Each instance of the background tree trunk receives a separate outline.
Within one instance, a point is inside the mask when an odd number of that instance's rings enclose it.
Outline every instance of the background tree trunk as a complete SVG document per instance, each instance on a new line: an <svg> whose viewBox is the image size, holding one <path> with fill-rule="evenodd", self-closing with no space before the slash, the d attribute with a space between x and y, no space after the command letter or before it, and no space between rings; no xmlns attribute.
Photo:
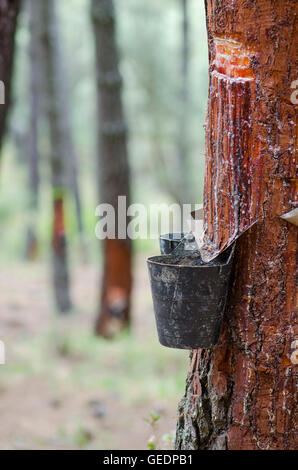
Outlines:
<svg viewBox="0 0 298 470"><path fill-rule="evenodd" d="M59 47L56 48L57 59L57 68L56 73L58 78L57 83L60 87L56 89L59 94L60 111L63 123L63 130L64 136L63 140L64 144L64 153L66 161L67 182L73 194L77 221L77 227L79 235L83 258L86 259L87 254L85 250L85 233L83 221L81 195L80 186L78 176L78 160L72 133L71 118L71 111L69 87L69 81L64 54L64 50L60 42ZM60 38L59 30L60 31L58 18L56 18L58 38Z"/></svg>
<svg viewBox="0 0 298 470"><path fill-rule="evenodd" d="M43 45L44 69L45 72L44 77L46 88L45 92L47 99L47 114L50 127L51 153L50 161L51 165L53 196L53 230L52 247L54 287L57 306L58 310L62 313L68 312L71 308L71 304L69 288L69 276L67 258L67 250L65 230L65 198L68 179L67 174L68 165L67 142L68 137L61 93L61 84L59 46L60 46L55 7L55 0L44 0L40 2L37 0L34 8L41 8L42 41Z"/></svg>
<svg viewBox="0 0 298 470"><path fill-rule="evenodd" d="M6 120L11 98L11 87L13 63L15 44L15 37L18 13L19 13L20 4L19 0L0 0L0 80L4 83L5 89L5 104L0 104L0 151L1 149L6 126Z"/></svg>
<svg viewBox="0 0 298 470"><path fill-rule="evenodd" d="M38 135L41 106L41 86L42 82L41 67L41 48L39 32L39 19L38 10L35 8L36 0L28 0L29 27L30 31L29 52L30 61L29 63L30 103L30 125L28 134L29 160L29 189L30 193L29 208L29 221L27 233L26 250L26 258L30 260L36 259L38 252L38 242L36 228L38 211L39 189L39 165L40 155L38 141Z"/></svg>
<svg viewBox="0 0 298 470"><path fill-rule="evenodd" d="M208 259L227 246L255 222L260 220L237 241L234 276L218 345L210 350L203 350L199 360L199 352L194 351L192 364L187 381L186 394L180 405L176 449L295 449L294 410L295 406L294 367L292 344L295 338L295 279L297 228L277 217L295 207L296 174L295 165L296 108L291 102L291 83L297 78L294 65L295 55L295 18L297 14L297 2L293 0L278 2L274 0L206 0L210 61L210 81L207 128L207 151L205 185L205 246L202 254Z"/></svg>
<svg viewBox="0 0 298 470"><path fill-rule="evenodd" d="M118 196L126 196L128 207L130 202L130 190L129 167L127 149L127 129L123 109L121 96L122 88L122 82L119 70L119 60L116 42L114 5L112 0L92 0L92 16L96 46L98 91L99 129L99 163L100 185L100 202L111 204L115 209L117 221L118 215ZM132 255L131 242L127 239L121 239L117 238L118 227L116 222L116 239L106 239L103 243L104 265L100 311L96 324L96 333L109 338L129 324L130 302L132 275L131 271Z"/></svg>
<svg viewBox="0 0 298 470"><path fill-rule="evenodd" d="M188 0L180 0L182 16L182 37L181 60L181 83L182 81L180 96L180 100L181 106L180 106L178 150L180 172L179 173L178 185L181 192L179 198L183 203L192 202L191 197L189 183L189 163L188 159L189 155L188 117L189 85L189 52L190 47L189 40L189 15L188 8L189 4ZM186 175L186 179L181 178L182 174Z"/></svg>

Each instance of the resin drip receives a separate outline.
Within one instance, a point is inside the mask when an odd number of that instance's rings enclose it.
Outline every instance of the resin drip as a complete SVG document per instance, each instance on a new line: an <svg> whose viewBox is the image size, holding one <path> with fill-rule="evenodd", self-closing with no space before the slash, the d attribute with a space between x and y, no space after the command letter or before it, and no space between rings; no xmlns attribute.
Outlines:
<svg viewBox="0 0 298 470"><path fill-rule="evenodd" d="M205 185L216 198L205 198L204 212L209 215L205 218L204 233L204 245L202 253L205 262L211 260L221 251L231 244L238 235L248 229L257 219L259 208L260 197L254 199L250 196L261 188L260 181L262 174L262 162L260 158L260 144L258 140L252 139L252 130L254 125L253 112L251 105L255 91L255 80L253 74L252 63L253 53L242 48L240 43L232 40L215 39L214 44L215 55L211 75L208 116L206 134L207 148Z"/></svg>

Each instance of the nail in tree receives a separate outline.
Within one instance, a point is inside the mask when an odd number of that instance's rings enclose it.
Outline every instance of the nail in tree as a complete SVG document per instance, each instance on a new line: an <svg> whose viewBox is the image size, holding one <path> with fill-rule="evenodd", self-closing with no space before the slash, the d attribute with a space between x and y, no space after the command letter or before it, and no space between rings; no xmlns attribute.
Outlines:
<svg viewBox="0 0 298 470"><path fill-rule="evenodd" d="M98 124L99 144L99 168L100 202L111 204L115 209L117 221L118 215L118 196L126 196L129 206L129 169L127 149L127 130L121 97L122 87L122 82L119 70L119 57L116 43L115 18L115 12L112 0L92 0L92 13L96 50L98 105L99 120ZM117 238L118 227L116 222L116 239L106 239L103 243L103 250L104 264L100 310L96 325L96 334L111 338L116 333L129 325L131 285L132 280L131 267L132 256L130 240Z"/></svg>
<svg viewBox="0 0 298 470"><path fill-rule="evenodd" d="M244 233L237 241L234 276L227 309L218 345L212 349L194 353L187 383L185 396L180 405L176 445L177 449L295 449L294 423L295 401L294 367L297 362L297 351L293 353L295 334L295 278L297 238L297 227L283 220L279 216L295 207L296 167L295 148L296 130L296 107L291 101L291 85L297 78L295 65L297 1L293 0L276 1L272 0L206 0L210 66L208 113L206 132L206 160L204 217L205 221L204 258L208 260Z"/></svg>

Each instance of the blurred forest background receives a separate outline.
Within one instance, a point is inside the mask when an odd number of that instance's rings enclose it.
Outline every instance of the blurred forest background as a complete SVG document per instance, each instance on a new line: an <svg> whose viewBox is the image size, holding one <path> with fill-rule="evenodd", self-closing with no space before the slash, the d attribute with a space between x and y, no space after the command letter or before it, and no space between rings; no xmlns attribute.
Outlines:
<svg viewBox="0 0 298 470"><path fill-rule="evenodd" d="M95 209L103 195L98 140L102 122L98 119L97 69L104 61L97 61L95 10L103 0L38 1L42 6L39 18L35 0L22 1L17 27L11 107L5 138L1 151L0 193L1 246L0 299L1 321L0 339L6 343L7 364L0 367L0 411L1 417L0 448L81 448L116 449L171 448L175 428L177 403L183 394L188 361L187 353L165 349L158 345L146 266L146 257L159 251L158 241L136 240L133 244L134 255L130 331L126 329L117 335L107 334L95 335L94 323L104 300L100 301L101 281L106 260L100 243L95 236ZM208 58L204 3L198 0L150 0L115 0L116 44L120 56L119 69L123 80L120 95L128 127L127 152L130 169L130 200L141 204L202 202L204 161L204 128L208 81ZM53 208L61 196L61 183L53 178L53 171L62 148L55 148L55 135L66 138L65 153L68 159L69 187L63 194L68 263L66 276L70 287L65 309L55 302L51 268L53 232L61 220L53 218ZM37 47L42 20L48 29L48 50ZM56 106L47 108L46 101L56 92ZM54 280L56 295L66 279ZM47 80L52 69L58 74L53 81ZM61 109L63 114L56 120L55 113ZM63 310L70 311L70 315L58 315ZM57 15L50 16L54 6ZM58 80L61 86L50 86Z"/></svg>

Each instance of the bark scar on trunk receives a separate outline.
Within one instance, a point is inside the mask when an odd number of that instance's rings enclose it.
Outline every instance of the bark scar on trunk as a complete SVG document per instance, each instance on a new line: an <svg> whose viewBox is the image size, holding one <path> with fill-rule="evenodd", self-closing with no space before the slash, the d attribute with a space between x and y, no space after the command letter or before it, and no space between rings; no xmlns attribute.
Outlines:
<svg viewBox="0 0 298 470"><path fill-rule="evenodd" d="M239 42L232 39L222 38L216 37L214 40L215 57L213 63L214 68L217 72L236 79L240 78L255 79L252 66L254 53L250 50L249 51Z"/></svg>
<svg viewBox="0 0 298 470"><path fill-rule="evenodd" d="M252 138L255 133L254 116L252 104L255 98L256 80L253 69L254 62L256 55L254 51L243 46L240 42L230 39L215 37L213 43L213 52L214 58L211 64L210 93L210 104L208 114L206 130L207 146L205 187L209 187L214 197L205 198L204 211L204 244L200 251L204 261L209 262L229 246L243 233L259 220L260 214L260 204L261 192L256 199L254 195L263 177L263 161L260 154L261 145L258 138Z"/></svg>

